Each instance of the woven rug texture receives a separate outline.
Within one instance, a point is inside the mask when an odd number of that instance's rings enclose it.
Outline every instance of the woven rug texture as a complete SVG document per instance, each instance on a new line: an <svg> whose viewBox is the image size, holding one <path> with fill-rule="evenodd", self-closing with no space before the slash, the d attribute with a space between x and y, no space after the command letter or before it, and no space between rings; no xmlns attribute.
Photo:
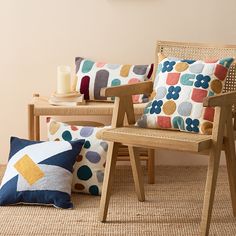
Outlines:
<svg viewBox="0 0 236 236"><path fill-rule="evenodd" d="M199 235L199 227L202 208L206 175L206 167L168 167L160 166L156 167L156 184L153 185L147 184L147 179L146 170L144 169L144 175L146 198L146 202L138 202L134 189L131 169L127 166L119 166L116 171L112 197L110 202L107 223L99 223L98 218L100 197L81 194L73 194L72 197L75 207L73 210L62 210L51 207L39 206L18 206L0 207L0 235L48 235L52 236L63 235L121 235L136 236L141 235L176 236L181 235L185 236ZM229 235L236 236L236 220L233 216L226 167L220 168L210 230L210 235L215 235L224 236ZM0 167L0 180L4 172L5 167Z"/></svg>

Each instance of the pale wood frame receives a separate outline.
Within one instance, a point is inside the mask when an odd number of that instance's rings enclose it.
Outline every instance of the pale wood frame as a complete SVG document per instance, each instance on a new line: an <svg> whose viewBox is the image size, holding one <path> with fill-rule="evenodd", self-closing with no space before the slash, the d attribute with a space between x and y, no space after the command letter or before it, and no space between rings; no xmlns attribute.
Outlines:
<svg viewBox="0 0 236 236"><path fill-rule="evenodd" d="M236 218L236 161L233 129L232 116L232 107L236 100L236 92L233 92L207 98L204 101L204 106L215 106L215 115L214 119L213 132L210 138L210 144L203 154L209 156L209 161L207 175L203 208L201 222L201 235L208 235L209 231L214 197L218 172L221 149L225 150L228 172L233 212L233 213ZM112 129L114 129L124 126L124 117L127 116L130 125L135 123L133 109L131 100L131 96L139 93L152 94L152 82L149 81L130 86L125 85L111 88L104 88L101 93L104 96L116 96L115 100L115 104L112 121ZM108 208L110 197L112 182L115 167L117 152L120 142L113 141L112 137L112 130L110 132L110 138L106 138L110 142L105 173L101 200L100 205L100 212L99 217L100 221L105 222L107 217ZM124 137L122 140L122 144L130 145L129 146L130 155L133 160L131 163L137 196L139 201L144 201L145 199L142 177L139 160L137 158L135 151L134 143ZM180 150L178 143L173 139L170 144L171 144L172 149ZM101 132L98 136L104 138L107 130ZM143 136L144 141L148 142L147 138ZM197 44L198 48L203 44ZM214 45L207 45L210 47L214 47ZM197 149L192 151L198 153ZM153 146L153 148L158 148L158 146ZM174 131L166 131L170 133Z"/></svg>

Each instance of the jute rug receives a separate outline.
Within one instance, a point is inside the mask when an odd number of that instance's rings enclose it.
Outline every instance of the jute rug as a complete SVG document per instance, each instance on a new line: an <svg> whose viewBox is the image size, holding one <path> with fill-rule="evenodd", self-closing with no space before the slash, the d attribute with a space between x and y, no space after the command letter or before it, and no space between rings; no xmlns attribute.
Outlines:
<svg viewBox="0 0 236 236"><path fill-rule="evenodd" d="M119 167L116 172L113 194L111 198L107 223L100 223L97 219L98 214L100 197L79 194L73 194L74 210L59 210L52 207L28 206L22 206L0 207L0 235L69 235L143 235L163 235L167 236L184 235L188 236L199 235L199 227L204 191L204 183L206 175L206 167L156 167L156 184L152 185L145 184L146 196L147 201L143 203L138 202L134 190L131 172L129 167ZM233 217L228 184L226 168L221 166L219 175L216 195L213 213L210 235L217 235L221 236L230 235L236 235L236 219ZM0 167L0 177L5 168Z"/></svg>

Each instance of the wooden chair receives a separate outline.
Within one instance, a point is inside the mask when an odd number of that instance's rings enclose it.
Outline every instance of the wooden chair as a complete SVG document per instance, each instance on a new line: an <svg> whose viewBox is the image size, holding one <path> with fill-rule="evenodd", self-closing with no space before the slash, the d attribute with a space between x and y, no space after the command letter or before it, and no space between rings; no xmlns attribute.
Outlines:
<svg viewBox="0 0 236 236"><path fill-rule="evenodd" d="M236 163L232 117L232 107L236 102L236 92L229 92L204 99L204 106L208 106L215 107L215 112L212 135L205 135L176 131L146 129L135 127L135 119L131 96L135 94L145 93L151 94L153 89L153 83L150 81L142 83L103 89L102 96L116 96L112 122L112 128L103 130L97 135L102 139L110 141L106 165L102 194L100 205L100 215L99 219L104 223L106 220L113 176L116 164L117 152L120 144L128 145L136 193L139 201L145 201L144 189L141 171L140 162L137 156L137 147L143 147L151 149L164 149L197 153L209 156L209 160L205 190L204 202L201 223L201 235L208 235L218 172L221 150L225 150L233 211L234 216L236 216ZM163 52L165 55L188 59L193 59L220 58L230 56L236 56L236 46L207 45L203 44L164 42L158 42L156 53ZM236 90L236 83L235 79L236 73L236 67L233 63L228 74L225 91ZM125 115L127 116L128 126L123 125Z"/></svg>

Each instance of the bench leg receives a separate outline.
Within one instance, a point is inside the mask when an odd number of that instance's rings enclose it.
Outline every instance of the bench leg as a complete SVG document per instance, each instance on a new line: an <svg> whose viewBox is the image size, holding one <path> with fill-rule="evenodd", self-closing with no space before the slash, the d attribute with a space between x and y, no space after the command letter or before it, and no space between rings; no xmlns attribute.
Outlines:
<svg viewBox="0 0 236 236"><path fill-rule="evenodd" d="M110 142L109 145L108 150L106 163L104 177L103 183L102 192L100 203L100 208L99 219L101 222L105 222L107 217L108 207L111 193L111 189L114 175L116 164L117 155L118 151L119 145L118 143Z"/></svg>
<svg viewBox="0 0 236 236"><path fill-rule="evenodd" d="M35 136L34 138L35 135L34 128L35 128L34 117L34 106L33 104L29 104L28 107L28 139L30 140L34 140Z"/></svg>
<svg viewBox="0 0 236 236"><path fill-rule="evenodd" d="M35 140L38 141L40 140L40 117L39 116L35 116L35 118L34 122L35 128L34 127L35 131Z"/></svg>
<svg viewBox="0 0 236 236"><path fill-rule="evenodd" d="M144 185L143 180L141 165L139 157L137 150L137 148L130 146L127 148L129 149L129 153L132 170L135 187L135 188L138 198L139 201L145 201Z"/></svg>

